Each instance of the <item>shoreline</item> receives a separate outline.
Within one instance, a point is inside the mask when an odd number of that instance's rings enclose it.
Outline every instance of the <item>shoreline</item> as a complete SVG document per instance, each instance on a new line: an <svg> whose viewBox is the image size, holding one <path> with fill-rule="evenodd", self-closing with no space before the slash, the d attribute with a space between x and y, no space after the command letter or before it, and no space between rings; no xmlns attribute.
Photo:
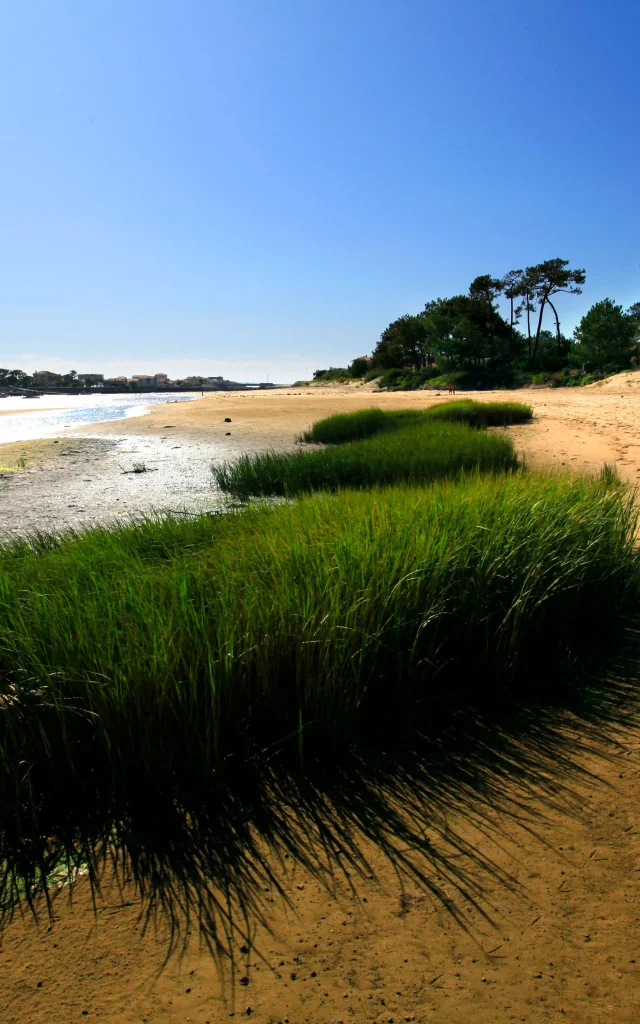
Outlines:
<svg viewBox="0 0 640 1024"><path fill-rule="evenodd" d="M380 392L367 385L352 384L256 392L214 392L184 403L169 402L151 406L144 415L104 421L60 432L57 437L0 444L0 536L20 535L36 529L55 530L82 528L163 510L207 511L220 507L224 499L214 487L209 466L217 459L233 459L245 452L295 449L297 435L322 416L373 406L385 409L424 408L452 400L448 394L424 391ZM459 393L456 397L490 402L510 397L533 406L533 422L508 428L520 456L530 468L595 473L606 463L616 466L624 482L636 484L640 470L640 405L633 390L625 392L616 384L607 388L546 389ZM134 461L147 464L148 472L131 473Z"/></svg>
<svg viewBox="0 0 640 1024"><path fill-rule="evenodd" d="M314 421L328 415L374 406L384 409L425 408L451 400L449 394L424 391L400 392L380 392L354 384L346 386L311 388L293 388L257 394L215 393L172 410L171 420L166 420L160 406L144 417L129 418L123 426L122 435L162 436L168 424L184 436L215 441L232 455L239 447L247 451L289 447L295 444L296 437ZM510 399L531 405L534 410L534 422L523 426L509 428L518 449L532 468L558 468L565 466L575 471L594 472L606 462L617 464L622 478L631 483L640 469L640 443L635 443L640 431L640 406L634 394L593 388L567 389L523 389L513 392L498 391L460 392L454 398L489 402ZM108 434L108 424L101 424L95 434ZM225 416L232 421L225 425Z"/></svg>

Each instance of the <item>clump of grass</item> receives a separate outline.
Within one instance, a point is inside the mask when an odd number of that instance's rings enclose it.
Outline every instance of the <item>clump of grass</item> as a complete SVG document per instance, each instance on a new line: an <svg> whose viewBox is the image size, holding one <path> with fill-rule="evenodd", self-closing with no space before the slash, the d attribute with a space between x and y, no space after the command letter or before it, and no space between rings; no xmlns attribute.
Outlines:
<svg viewBox="0 0 640 1024"><path fill-rule="evenodd" d="M432 420L462 422L478 428L497 426L526 422L532 418L532 410L530 406L514 402L498 402L486 403L469 400L459 400L419 410L385 410L375 407L330 416L316 422L299 438L306 443L339 444L364 438L385 431L393 430L420 422L428 423Z"/></svg>
<svg viewBox="0 0 640 1024"><path fill-rule="evenodd" d="M336 414L318 421L298 438L305 443L328 444L340 444L350 441L362 439L384 431L396 429L401 426L405 426L420 419L422 415L421 410L402 410L384 411L377 406L348 413Z"/></svg>
<svg viewBox="0 0 640 1024"><path fill-rule="evenodd" d="M425 411L425 416L432 420L462 422L477 428L481 428L519 424L530 421L533 415L533 409L527 405L510 401L485 403L468 400L460 400L431 407Z"/></svg>
<svg viewBox="0 0 640 1024"><path fill-rule="evenodd" d="M288 505L256 505L226 516L156 521L62 538L41 537L4 548L0 557L0 860L14 875L46 864L51 848L116 836L125 822L162 820L163 809L224 793L226 772L259 751L284 751L300 765L360 742L387 743L428 718L439 695L464 690L474 702L523 685L527 676L543 684L551 672L588 656L600 638L611 636L638 595L637 509L614 481L514 475L373 491L310 495Z"/></svg>
<svg viewBox="0 0 640 1024"><path fill-rule="evenodd" d="M241 498L257 495L290 496L314 490L356 489L401 483L416 485L475 471L494 472L514 471L519 464L510 438L473 430L463 424L440 422L427 425L421 423L400 430L384 432L367 438L317 450L285 453L274 451L245 455L232 462L224 462L213 467L214 478L220 489Z"/></svg>

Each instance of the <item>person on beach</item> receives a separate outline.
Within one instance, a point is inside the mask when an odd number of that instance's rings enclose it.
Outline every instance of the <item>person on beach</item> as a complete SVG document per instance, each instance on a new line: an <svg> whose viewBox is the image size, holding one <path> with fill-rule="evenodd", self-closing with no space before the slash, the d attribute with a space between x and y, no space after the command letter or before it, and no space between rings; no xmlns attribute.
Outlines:
<svg viewBox="0 0 640 1024"><path fill-rule="evenodd" d="M456 391L455 382L451 381L450 381L448 385L448 393L451 394L455 395Z"/></svg>

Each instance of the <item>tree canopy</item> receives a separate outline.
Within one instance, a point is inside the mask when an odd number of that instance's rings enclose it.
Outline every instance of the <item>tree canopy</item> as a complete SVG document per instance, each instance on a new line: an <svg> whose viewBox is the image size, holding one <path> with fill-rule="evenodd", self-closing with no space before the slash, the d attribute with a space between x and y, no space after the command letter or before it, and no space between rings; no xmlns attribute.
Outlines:
<svg viewBox="0 0 640 1024"><path fill-rule="evenodd" d="M420 313L404 313L383 330L370 358L360 357L349 366L351 376L363 375L370 369L418 374L422 378L468 370L476 373L510 373L511 377L539 371L555 373L567 368L582 366L603 372L609 368L628 366L637 358L636 348L640 346L640 302L635 303L625 311L609 298L595 304L583 318L572 340L563 334L556 299L559 294L580 295L586 279L585 269L571 267L568 260L558 257L506 272L501 278L486 273L473 278L467 293L427 301ZM507 303L506 316L501 313L500 302Z"/></svg>
<svg viewBox="0 0 640 1024"><path fill-rule="evenodd" d="M637 323L633 313L624 311L622 306L614 303L609 297L594 304L582 318L574 333L579 349L579 353L585 365L598 369L616 364L621 368L628 365L631 357L631 348L637 332Z"/></svg>

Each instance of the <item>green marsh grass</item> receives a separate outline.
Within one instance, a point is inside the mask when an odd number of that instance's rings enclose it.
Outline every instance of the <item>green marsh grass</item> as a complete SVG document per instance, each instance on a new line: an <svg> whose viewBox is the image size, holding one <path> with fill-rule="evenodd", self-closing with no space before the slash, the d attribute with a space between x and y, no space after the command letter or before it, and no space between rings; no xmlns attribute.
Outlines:
<svg viewBox="0 0 640 1024"><path fill-rule="evenodd" d="M413 424L434 420L460 422L476 427L503 426L526 422L532 418L532 410L530 406L514 402L498 402L486 403L469 400L457 400L419 410L412 409L384 411L377 407L359 410L349 413L336 414L317 421L299 438L307 443L328 444L339 444L364 438L385 431L398 429Z"/></svg>
<svg viewBox="0 0 640 1024"><path fill-rule="evenodd" d="M225 462L213 467L214 478L220 489L239 498L262 495L291 496L315 490L358 489L402 483L417 485L476 471L491 473L513 471L519 465L510 437L472 429L464 424L436 421L427 423L420 421L396 430L387 430L362 439L313 450L301 450L290 453L274 451L245 455L232 462Z"/></svg>
<svg viewBox="0 0 640 1024"><path fill-rule="evenodd" d="M51 850L90 845L98 832L104 841L130 821L143 820L156 832L168 808L228 801L227 774L255 757L282 757L301 768L362 744L384 746L428 721L442 696L457 691L477 703L536 684L586 658L603 637L611 637L638 596L637 511L632 499L615 482L515 474L436 483L431 488L402 487L310 495L285 505L258 504L225 516L152 521L59 539L43 537L2 549L0 557L0 862L12 879L46 863Z"/></svg>
<svg viewBox="0 0 640 1024"><path fill-rule="evenodd" d="M342 444L350 441L359 440L384 431L393 430L419 421L424 413L420 410L402 410L384 411L376 406L347 413L341 413L330 416L316 422L300 436L299 440L311 444Z"/></svg>
<svg viewBox="0 0 640 1024"><path fill-rule="evenodd" d="M531 407L520 403L508 401L487 403L470 400L459 400L434 406L424 412L428 419L441 421L462 422L474 427L479 428L514 425L531 421L534 412Z"/></svg>

